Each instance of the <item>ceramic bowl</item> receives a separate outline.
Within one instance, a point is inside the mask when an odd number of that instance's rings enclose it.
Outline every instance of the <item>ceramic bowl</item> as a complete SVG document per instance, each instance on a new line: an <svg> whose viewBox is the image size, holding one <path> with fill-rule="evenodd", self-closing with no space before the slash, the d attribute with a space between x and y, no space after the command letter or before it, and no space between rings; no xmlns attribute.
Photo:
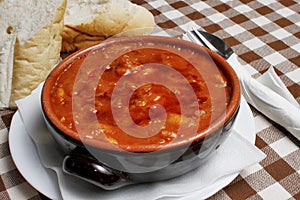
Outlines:
<svg viewBox="0 0 300 200"><path fill-rule="evenodd" d="M64 172L78 177L108 190L119 188L126 185L144 182L161 181L182 175L205 163L218 149L230 132L239 109L240 99L240 88L238 79L233 69L221 56L203 47L181 39L158 36L133 36L109 39L101 43L76 52L64 59L49 75L44 84L41 98L43 115L48 128L55 139L62 148L66 156L62 165ZM128 99L121 105L133 105L129 110L129 116L124 115L125 111L119 111L117 101L120 96ZM158 123L160 129L154 135L148 126ZM148 114L145 115L143 106L148 105L145 100L149 100L153 105L147 107ZM86 133L88 128L94 126L98 128L89 130L89 134ZM105 100L109 100L107 104L96 104ZM160 113L164 118L154 118ZM158 114L152 113L159 106ZM175 128L171 125L174 120L177 125ZM182 92L191 89L191 94ZM131 85L135 80L137 85ZM155 75L148 75L154 71ZM105 105L102 108L96 105ZM160 87L164 92L158 91ZM161 121L166 122L162 126ZM203 109L206 105L207 110Z"/></svg>

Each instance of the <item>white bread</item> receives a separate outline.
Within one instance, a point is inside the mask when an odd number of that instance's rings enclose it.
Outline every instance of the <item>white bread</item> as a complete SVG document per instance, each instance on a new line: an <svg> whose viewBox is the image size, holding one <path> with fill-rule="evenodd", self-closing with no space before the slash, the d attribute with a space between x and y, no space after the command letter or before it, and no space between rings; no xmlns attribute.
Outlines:
<svg viewBox="0 0 300 200"><path fill-rule="evenodd" d="M63 21L66 5L66 0L53 0L49 1L45 0L2 0L0 3L0 49L2 53L0 60L1 67L0 72L1 81L0 84L0 108L11 107L15 107L15 100L19 99L28 95L44 80L52 68L56 63L60 56L63 26Z"/></svg>
<svg viewBox="0 0 300 200"><path fill-rule="evenodd" d="M79 49L99 42L107 38L120 33L132 30L145 28L146 32L150 30L154 25L154 18L150 11L143 7L132 3L128 0L69 0L64 19L65 28L63 34L62 51L67 52L74 51Z"/></svg>
<svg viewBox="0 0 300 200"><path fill-rule="evenodd" d="M14 34L8 34L4 36L4 33L0 38L2 46L0 50L0 102L0 108L5 108L9 106L12 84L13 65L14 57L14 46L16 39L16 35Z"/></svg>

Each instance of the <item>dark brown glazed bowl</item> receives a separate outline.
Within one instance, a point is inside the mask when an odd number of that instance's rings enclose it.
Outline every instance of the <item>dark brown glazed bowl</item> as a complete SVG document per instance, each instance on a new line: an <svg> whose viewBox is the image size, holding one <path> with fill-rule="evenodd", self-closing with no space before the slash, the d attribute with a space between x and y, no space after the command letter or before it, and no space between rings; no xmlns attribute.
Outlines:
<svg viewBox="0 0 300 200"><path fill-rule="evenodd" d="M46 124L52 135L65 152L66 156L62 165L64 171L69 174L76 176L108 190L115 189L126 185L143 182L147 182L164 180L179 176L188 172L202 164L213 155L230 132L239 109L240 99L240 88L238 79L234 71L228 63L219 55L201 46L179 39L167 37L153 36L135 36L133 37L127 37L115 38L79 51L71 55L62 61L50 74L45 82L42 92L41 98L43 114ZM204 54L209 56L218 68L226 77L231 88L231 95L224 114L219 119L213 121L208 129L191 136L185 137L167 145L142 145L136 144L130 146L131 151L121 151L105 144L101 145L91 142L84 142L71 134L74 134L66 128L54 114L55 106L51 102L51 91L56 79L61 75L64 70L68 69L78 62L82 62L89 53L98 51L97 50L120 45L139 45L141 49L148 45L158 48L162 45L168 46L168 48L186 49L191 50L196 54ZM98 62L102 62L101 55Z"/></svg>

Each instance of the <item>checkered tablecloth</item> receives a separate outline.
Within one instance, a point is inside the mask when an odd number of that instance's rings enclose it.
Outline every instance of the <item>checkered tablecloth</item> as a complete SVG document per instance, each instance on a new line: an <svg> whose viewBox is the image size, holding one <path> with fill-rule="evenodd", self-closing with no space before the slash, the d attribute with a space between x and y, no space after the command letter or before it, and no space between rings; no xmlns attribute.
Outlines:
<svg viewBox="0 0 300 200"><path fill-rule="evenodd" d="M153 13L157 26L167 29L183 32L195 26L201 27L205 30L222 38L231 46L238 55L241 62L247 66L254 78L258 77L270 67L274 66L275 70L297 101L300 103L300 0L294 0L206 0L200 1L192 0L133 0L132 2L142 5ZM255 121L256 137L256 145L268 156L259 163L244 170L234 181L211 197L211 199L300 199L300 142L284 129L266 118L252 107ZM47 199L39 193L26 182L13 163L8 146L8 137L10 124L14 111L10 110L0 111L0 199Z"/></svg>

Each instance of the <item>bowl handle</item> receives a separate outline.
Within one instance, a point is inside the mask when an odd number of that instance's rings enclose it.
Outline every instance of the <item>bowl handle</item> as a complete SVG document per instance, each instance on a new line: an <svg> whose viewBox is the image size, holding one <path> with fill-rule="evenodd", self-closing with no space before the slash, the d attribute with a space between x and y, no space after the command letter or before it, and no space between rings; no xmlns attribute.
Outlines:
<svg viewBox="0 0 300 200"><path fill-rule="evenodd" d="M66 155L63 161L63 165L62 167L64 172L70 175L77 177L93 184L102 188L106 190L112 190L117 189L124 186L129 185L134 183L128 178L127 174L108 167L101 163L93 157L85 150L81 148L77 147L72 151L67 155Z"/></svg>

